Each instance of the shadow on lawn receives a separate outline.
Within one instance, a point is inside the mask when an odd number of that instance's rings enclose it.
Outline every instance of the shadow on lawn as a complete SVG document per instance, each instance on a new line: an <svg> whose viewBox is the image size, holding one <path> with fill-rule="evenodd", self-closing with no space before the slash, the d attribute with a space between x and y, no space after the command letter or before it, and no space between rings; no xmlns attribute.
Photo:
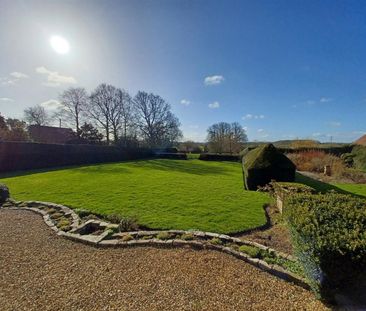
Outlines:
<svg viewBox="0 0 366 311"><path fill-rule="evenodd" d="M208 165L204 162L201 163L197 161L185 160L169 160L166 159L162 160L153 160L141 162L129 163L135 166L154 169L164 171L172 171L192 174L197 175L227 175L231 173L226 167L218 166Z"/></svg>
<svg viewBox="0 0 366 311"><path fill-rule="evenodd" d="M296 182L304 184L309 186L313 188L317 191L323 193L330 191L335 191L342 194L352 195L361 198L365 199L365 196L359 195L342 189L332 184L326 183L312 178L304 175L298 172L296 172Z"/></svg>

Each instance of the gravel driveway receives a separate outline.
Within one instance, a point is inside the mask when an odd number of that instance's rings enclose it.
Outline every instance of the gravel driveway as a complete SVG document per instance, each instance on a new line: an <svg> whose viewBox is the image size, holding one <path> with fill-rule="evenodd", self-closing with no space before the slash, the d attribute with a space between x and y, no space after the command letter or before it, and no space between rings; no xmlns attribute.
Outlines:
<svg viewBox="0 0 366 311"><path fill-rule="evenodd" d="M22 211L0 210L0 310L154 310L327 310L310 292L280 280L228 255L212 251L196 251L188 249L159 249L146 247L125 249L100 249L69 241L59 237L44 224L41 217L30 212Z"/></svg>

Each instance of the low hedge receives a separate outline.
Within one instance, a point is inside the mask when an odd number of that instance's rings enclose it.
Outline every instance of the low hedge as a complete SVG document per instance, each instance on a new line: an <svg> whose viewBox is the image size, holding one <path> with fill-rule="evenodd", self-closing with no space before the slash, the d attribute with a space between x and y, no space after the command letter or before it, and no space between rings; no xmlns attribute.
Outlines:
<svg viewBox="0 0 366 311"><path fill-rule="evenodd" d="M337 292L341 292L347 285L357 282L357 277L366 271L366 200L351 196L331 192L331 193L314 195L308 194L295 194L287 197L285 203L284 214L290 230L295 251L304 269L305 274L313 290L322 298L331 302Z"/></svg>
<svg viewBox="0 0 366 311"><path fill-rule="evenodd" d="M199 160L210 161L231 161L236 162L240 161L239 155L233 154L225 154L207 153L201 153L199 156Z"/></svg>
<svg viewBox="0 0 366 311"><path fill-rule="evenodd" d="M157 158L166 159L174 159L183 160L187 160L187 154L185 153L160 153L156 155Z"/></svg>

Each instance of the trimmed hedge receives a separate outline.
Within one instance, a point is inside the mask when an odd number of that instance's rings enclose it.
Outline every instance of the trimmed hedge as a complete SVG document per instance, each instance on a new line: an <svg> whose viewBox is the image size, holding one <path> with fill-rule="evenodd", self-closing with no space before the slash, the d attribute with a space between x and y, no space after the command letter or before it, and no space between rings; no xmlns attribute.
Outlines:
<svg viewBox="0 0 366 311"><path fill-rule="evenodd" d="M331 192L324 195L298 194L288 196L285 202L284 215L289 226L295 251L304 269L305 274L313 290L322 298L332 302L335 294L350 284L357 284L357 276L366 273L366 200L351 196Z"/></svg>
<svg viewBox="0 0 366 311"><path fill-rule="evenodd" d="M147 149L132 149L120 148L112 146L84 145L72 145L50 144L19 142L0 142L0 171L3 172L20 170L35 169L61 166L87 164L107 162L113 162L138 159L152 157L153 153Z"/></svg>
<svg viewBox="0 0 366 311"><path fill-rule="evenodd" d="M236 162L240 161L239 155L228 154L224 154L206 153L201 153L199 157L199 160L210 161L231 161Z"/></svg>
<svg viewBox="0 0 366 311"><path fill-rule="evenodd" d="M242 162L244 185L247 190L257 190L257 188L267 185L273 180L290 182L295 180L295 175L296 167L286 156L279 151L271 144L266 144L255 149L247 153L247 155L243 158Z"/></svg>
<svg viewBox="0 0 366 311"><path fill-rule="evenodd" d="M187 154L185 153L160 153L156 155L157 158L166 159L174 159L183 160L187 160Z"/></svg>

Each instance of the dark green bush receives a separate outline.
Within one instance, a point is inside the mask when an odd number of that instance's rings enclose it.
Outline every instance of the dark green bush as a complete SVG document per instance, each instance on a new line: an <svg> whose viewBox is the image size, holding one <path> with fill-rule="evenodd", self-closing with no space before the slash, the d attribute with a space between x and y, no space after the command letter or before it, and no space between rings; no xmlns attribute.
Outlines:
<svg viewBox="0 0 366 311"><path fill-rule="evenodd" d="M118 229L121 232L133 231L138 229L138 224L137 219L136 217L132 217L126 216L128 217L121 217L121 218Z"/></svg>
<svg viewBox="0 0 366 311"><path fill-rule="evenodd" d="M187 160L187 154L185 153L160 153L156 155L157 158L166 159L172 159L183 160Z"/></svg>
<svg viewBox="0 0 366 311"><path fill-rule="evenodd" d="M240 160L239 155L229 154L223 154L205 153L201 153L199 157L199 160L210 161L230 161L237 162Z"/></svg>
<svg viewBox="0 0 366 311"><path fill-rule="evenodd" d="M366 172L366 146L354 146L353 150L352 148L352 153L351 153L353 161L353 166L358 169L365 170Z"/></svg>
<svg viewBox="0 0 366 311"><path fill-rule="evenodd" d="M351 196L331 192L323 195L297 194L287 197L285 203L284 214L289 226L295 251L304 269L305 274L313 290L323 298L331 301L338 290L342 290L342 285L357 281L357 276L365 272L366 262L366 200Z"/></svg>
<svg viewBox="0 0 366 311"><path fill-rule="evenodd" d="M247 153L242 162L243 169L244 185L247 190L257 190L258 187L264 186L273 180L290 182L294 181L296 168L294 164L283 154L276 149L272 144L266 144L255 149Z"/></svg>
<svg viewBox="0 0 366 311"><path fill-rule="evenodd" d="M4 203L10 196L9 190L7 186L4 184L0 184L0 204Z"/></svg>

